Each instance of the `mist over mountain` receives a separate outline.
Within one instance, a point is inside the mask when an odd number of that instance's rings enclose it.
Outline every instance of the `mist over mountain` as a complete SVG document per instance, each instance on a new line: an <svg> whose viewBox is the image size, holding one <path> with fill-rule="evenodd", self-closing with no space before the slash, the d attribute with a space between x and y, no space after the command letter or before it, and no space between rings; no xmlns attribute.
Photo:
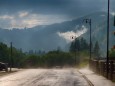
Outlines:
<svg viewBox="0 0 115 86"><path fill-rule="evenodd" d="M48 51L57 49L59 47L63 50L68 50L69 46L69 45L73 40L71 38L71 36L76 36L76 37L80 36L83 37L89 41L89 25L84 22L83 23L83 19L90 18L92 19L92 40L94 44L97 40L98 41L101 47L101 51L106 50L106 41L107 23L107 13L103 12L96 12L73 20L60 23L58 23L50 25L42 25L31 28L20 29L16 29L16 28L11 30L5 29L0 29L0 41L5 43L9 45L11 41L12 43L13 41L13 46L14 46L19 49L22 48L23 51L36 50L43 50ZM115 40L113 35L112 32L113 32L115 27L113 25L113 17L111 14L110 21L110 48L115 44Z"/></svg>

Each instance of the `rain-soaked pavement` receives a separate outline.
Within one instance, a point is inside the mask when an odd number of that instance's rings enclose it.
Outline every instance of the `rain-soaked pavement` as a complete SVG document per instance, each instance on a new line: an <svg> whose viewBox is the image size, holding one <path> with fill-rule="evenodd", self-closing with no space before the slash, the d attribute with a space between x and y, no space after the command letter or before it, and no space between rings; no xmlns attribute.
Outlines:
<svg viewBox="0 0 115 86"><path fill-rule="evenodd" d="M29 69L21 71L18 72L13 74L2 77L0 77L0 86L89 86L87 82L77 70L72 68L67 68L69 69Z"/></svg>

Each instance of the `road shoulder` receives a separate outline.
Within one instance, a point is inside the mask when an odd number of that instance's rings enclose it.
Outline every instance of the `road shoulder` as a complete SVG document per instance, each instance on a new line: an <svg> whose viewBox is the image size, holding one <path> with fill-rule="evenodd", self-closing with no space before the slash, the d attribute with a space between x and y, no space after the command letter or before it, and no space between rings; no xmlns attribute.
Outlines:
<svg viewBox="0 0 115 86"><path fill-rule="evenodd" d="M115 83L109 80L108 80L104 77L96 74L87 68L85 68L77 70L88 80L93 84L89 86L104 86L102 85L107 86L115 86Z"/></svg>
<svg viewBox="0 0 115 86"><path fill-rule="evenodd" d="M11 73L8 68L8 72L4 71L0 71L0 77L6 76L12 74L13 74L17 72L22 71L24 69L12 68Z"/></svg>

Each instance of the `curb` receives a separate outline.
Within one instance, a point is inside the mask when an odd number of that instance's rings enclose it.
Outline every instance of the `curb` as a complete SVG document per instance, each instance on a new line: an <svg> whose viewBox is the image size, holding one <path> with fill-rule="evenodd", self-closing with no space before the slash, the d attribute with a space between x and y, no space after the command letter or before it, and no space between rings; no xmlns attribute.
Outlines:
<svg viewBox="0 0 115 86"><path fill-rule="evenodd" d="M89 85L90 86L94 86L94 84L82 73L78 70L78 71L87 82Z"/></svg>

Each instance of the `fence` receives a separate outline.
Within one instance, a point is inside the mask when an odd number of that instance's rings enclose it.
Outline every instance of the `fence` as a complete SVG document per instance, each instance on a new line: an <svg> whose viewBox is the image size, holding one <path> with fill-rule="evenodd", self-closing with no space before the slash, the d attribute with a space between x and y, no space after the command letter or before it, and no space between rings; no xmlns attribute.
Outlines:
<svg viewBox="0 0 115 86"><path fill-rule="evenodd" d="M94 72L104 76L105 77L107 77L107 64L105 60L91 60L90 63L90 69ZM109 60L108 69L109 67L108 75L108 79L115 81L115 60L111 60L110 62Z"/></svg>

